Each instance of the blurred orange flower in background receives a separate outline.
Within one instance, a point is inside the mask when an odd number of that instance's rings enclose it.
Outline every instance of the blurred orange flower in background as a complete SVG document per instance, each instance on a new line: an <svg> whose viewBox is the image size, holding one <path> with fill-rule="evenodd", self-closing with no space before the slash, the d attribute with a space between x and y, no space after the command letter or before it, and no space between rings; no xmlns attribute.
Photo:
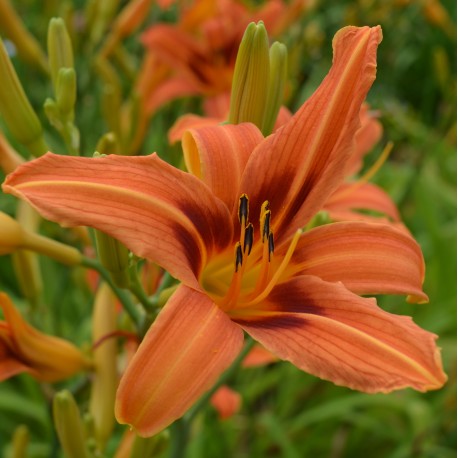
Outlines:
<svg viewBox="0 0 458 458"><path fill-rule="evenodd" d="M35 378L42 381L54 382L68 378L81 371L90 368L90 362L76 346L63 339L44 334L26 323L5 293L0 293L0 307L3 312L5 321L0 321L0 381L21 373L28 373Z"/></svg>

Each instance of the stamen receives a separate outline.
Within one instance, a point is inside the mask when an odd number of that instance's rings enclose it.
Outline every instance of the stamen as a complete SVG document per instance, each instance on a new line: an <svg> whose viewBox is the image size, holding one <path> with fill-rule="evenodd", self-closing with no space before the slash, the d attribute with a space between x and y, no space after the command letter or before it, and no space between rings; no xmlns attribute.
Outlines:
<svg viewBox="0 0 458 458"><path fill-rule="evenodd" d="M274 240L273 233L271 232L269 233L268 242L268 246L269 252L268 257L269 263L271 260L271 255L273 254L274 250Z"/></svg>
<svg viewBox="0 0 458 458"><path fill-rule="evenodd" d="M235 304L240 294L241 286L246 263L243 262L243 257L241 245L238 241L236 245L235 256L235 271L232 277L231 283L228 290L226 294L218 303L219 307L224 311L230 310Z"/></svg>
<svg viewBox="0 0 458 458"><path fill-rule="evenodd" d="M238 272L239 266L241 266L243 261L243 255L241 246L240 242L237 242L236 246L235 255L235 272Z"/></svg>
<svg viewBox="0 0 458 458"><path fill-rule="evenodd" d="M293 254L299 240L303 232L302 229L296 231L285 255L283 258L281 263L268 283L265 287L262 293L256 295L251 301L247 302L241 306L246 307L252 306L257 304L266 298L270 293L277 283L280 277L283 273L287 266ZM255 288L258 289L258 287Z"/></svg>
<svg viewBox="0 0 458 458"><path fill-rule="evenodd" d="M270 232L270 226L271 212L269 209L267 212L266 210L263 220L263 225L261 229L262 230L262 234L261 239L262 237L262 243L264 243L267 237L268 239Z"/></svg>
<svg viewBox="0 0 458 458"><path fill-rule="evenodd" d="M248 248L248 252L247 255L250 255L253 244L254 238L254 230L253 226L250 222L245 229L244 242L243 253L246 253Z"/></svg>
<svg viewBox="0 0 458 458"><path fill-rule="evenodd" d="M242 226L246 225L248 221L249 211L249 200L247 195L246 194L242 194L239 199L239 203L238 214L239 221Z"/></svg>
<svg viewBox="0 0 458 458"><path fill-rule="evenodd" d="M272 244L266 242L263 246L263 252L262 256L260 269L254 290L250 293L249 297L255 298L262 290L265 284L267 283L270 269L270 257ZM271 231L268 239L272 239L273 244L273 235Z"/></svg>
<svg viewBox="0 0 458 458"><path fill-rule="evenodd" d="M263 243L264 241L264 237L269 235L270 229L270 217L271 219L270 205L269 201L264 201L264 202L261 207L260 218L260 225L261 239Z"/></svg>

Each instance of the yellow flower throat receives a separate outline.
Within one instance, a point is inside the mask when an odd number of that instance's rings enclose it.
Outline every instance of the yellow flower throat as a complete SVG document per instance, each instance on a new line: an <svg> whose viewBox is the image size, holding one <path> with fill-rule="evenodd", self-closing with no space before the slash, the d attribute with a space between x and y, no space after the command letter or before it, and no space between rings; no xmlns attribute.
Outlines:
<svg viewBox="0 0 458 458"><path fill-rule="evenodd" d="M242 194L239 199L238 218L240 225L240 235L239 240L235 245L235 254L227 250L211 260L204 270L200 280L203 287L221 309L227 312L235 309L248 308L256 305L266 298L278 282L289 262L303 230L296 231L285 254L277 261L273 263L274 245L274 237L271 227L271 212L269 202L265 200L261 207L260 216L260 242L254 243L254 229L253 224L249 222L249 200L247 194Z"/></svg>

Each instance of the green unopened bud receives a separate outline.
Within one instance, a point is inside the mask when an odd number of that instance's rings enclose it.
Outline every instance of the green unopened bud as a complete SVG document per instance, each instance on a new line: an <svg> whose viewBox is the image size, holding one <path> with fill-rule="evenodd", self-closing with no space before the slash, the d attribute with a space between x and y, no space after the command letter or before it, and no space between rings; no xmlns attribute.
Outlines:
<svg viewBox="0 0 458 458"><path fill-rule="evenodd" d="M75 248L45 237L28 230L7 214L0 212L0 255L12 253L19 249L26 249L46 255L63 263L69 265L77 265L81 264L83 258L81 253Z"/></svg>
<svg viewBox="0 0 458 458"><path fill-rule="evenodd" d="M15 429L12 441L12 450L10 454L11 458L26 458L28 455L27 450L30 439L30 433L28 428L24 425L20 425Z"/></svg>
<svg viewBox="0 0 458 458"><path fill-rule="evenodd" d="M48 150L44 142L42 127L36 114L31 106L7 53L2 40L0 38L0 111L7 126L14 137L25 146L35 156L40 156Z"/></svg>
<svg viewBox="0 0 458 458"><path fill-rule="evenodd" d="M250 23L247 28L240 45L236 61L234 73L231 97L229 123L236 124L243 122L251 122L257 125L261 129L262 127L269 83L269 45L267 32L261 20L258 24Z"/></svg>
<svg viewBox="0 0 458 458"><path fill-rule="evenodd" d="M47 98L44 103L43 107L46 115L50 123L60 132L63 128L63 124L57 104L53 99Z"/></svg>
<svg viewBox="0 0 458 458"><path fill-rule="evenodd" d="M71 40L66 28L65 23L62 18L52 18L49 23L47 40L49 61L53 85L57 94L57 85L59 72L61 68L73 68L74 64L72 46Z"/></svg>
<svg viewBox="0 0 458 458"><path fill-rule="evenodd" d="M113 154L120 154L120 146L119 141L117 137L112 131L103 135L99 140L96 147L97 152L104 155Z"/></svg>
<svg viewBox="0 0 458 458"><path fill-rule="evenodd" d="M12 253L13 268L21 290L23 294L32 304L36 304L41 294L43 285L41 272L38 260L38 256L34 253L28 250L18 250ZM35 232L40 225L41 219L37 212L25 201L20 200L18 204L16 215L16 219L19 224L28 231Z"/></svg>
<svg viewBox="0 0 458 458"><path fill-rule="evenodd" d="M53 401L53 412L54 424L64 453L67 458L87 458L89 457L85 443L85 439L81 417L76 403L71 393L67 390L63 390L55 395Z"/></svg>
<svg viewBox="0 0 458 458"><path fill-rule="evenodd" d="M107 269L116 285L121 288L128 288L129 284L129 276L128 272L129 260L129 252L127 248L117 240L110 236L100 231L96 230L95 233L98 256L102 265Z"/></svg>
<svg viewBox="0 0 458 458"><path fill-rule="evenodd" d="M287 74L287 50L286 46L276 41L271 47L269 52L270 58L270 72L269 85L266 104L263 121L262 130L263 135L266 136L272 133L280 108L283 102L285 85Z"/></svg>
<svg viewBox="0 0 458 458"><path fill-rule="evenodd" d="M74 117L74 107L76 100L77 89L76 80L76 74L73 68L66 68L62 67L58 72L56 86L56 97L57 105L64 118L68 121L73 121Z"/></svg>
<svg viewBox="0 0 458 458"><path fill-rule="evenodd" d="M99 449L104 451L105 443L109 439L115 423L114 407L116 392L118 384L117 363L117 339L110 338L103 340L117 329L117 318L115 297L111 289L106 283L101 283L95 298L92 323L93 327L92 332L93 342L97 345L93 353L95 372L91 387L89 410L94 422L94 435Z"/></svg>

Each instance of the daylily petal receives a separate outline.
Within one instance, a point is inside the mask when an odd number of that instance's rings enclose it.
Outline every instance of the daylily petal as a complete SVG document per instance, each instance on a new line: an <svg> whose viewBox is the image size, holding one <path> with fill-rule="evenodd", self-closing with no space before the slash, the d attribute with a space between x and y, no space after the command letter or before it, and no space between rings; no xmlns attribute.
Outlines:
<svg viewBox="0 0 458 458"><path fill-rule="evenodd" d="M246 167L240 190L248 195L255 208L260 208L263 201L269 200L272 212L273 230L278 239L290 236L298 227L302 227L312 215L320 209L329 195L343 181L345 165L352 151L354 136L359 127L359 109L375 77L376 63L376 48L381 39L381 27L369 28L346 27L338 32L333 40L334 54L333 65L329 73L320 86L289 122L264 141L253 153Z"/></svg>
<svg viewBox="0 0 458 458"><path fill-rule="evenodd" d="M198 82L186 77L170 77L165 81L157 85L149 94L145 103L146 111L151 114L161 107L163 105L177 98L189 96L199 95L204 92L204 87Z"/></svg>
<svg viewBox="0 0 458 458"><path fill-rule="evenodd" d="M241 366L245 368L263 366L277 361L278 359L277 357L261 345L255 345L250 351L247 355L242 362Z"/></svg>
<svg viewBox="0 0 458 458"><path fill-rule="evenodd" d="M84 225L95 227L118 239L136 254L149 259L166 268L172 275L189 284L198 287L196 278L208 252L226 246L232 236L229 212L222 202L215 198L204 184L191 175L174 168L154 155L143 157L110 156L99 158L79 158L58 156L49 153L39 159L23 165L7 178L3 189L27 200L47 218L69 226Z"/></svg>
<svg viewBox="0 0 458 458"><path fill-rule="evenodd" d="M34 372L31 368L22 362L15 358L10 348L11 346L11 338L10 333L5 330L4 327L5 323L0 323L0 382L12 377L21 373L28 372Z"/></svg>
<svg viewBox="0 0 458 458"><path fill-rule="evenodd" d="M193 114L187 114L178 118L178 119L170 129L168 135L169 143L173 144L181 140L184 133L188 130L192 128L198 129L198 128L210 126L215 126L221 123L221 119L217 118L209 117L205 117Z"/></svg>
<svg viewBox="0 0 458 458"><path fill-rule="evenodd" d="M263 139L261 132L254 124L244 123L237 125L208 126L197 129L192 129L184 133L182 140L183 149L186 166L190 172L206 183L215 195L225 202L231 212L239 198L238 190L240 183L240 178L252 151Z"/></svg>
<svg viewBox="0 0 458 458"><path fill-rule="evenodd" d="M35 378L45 381L55 381L67 378L81 370L88 367L88 362L74 345L60 338L44 334L27 324L16 309L6 294L0 292L0 307L3 312L10 337L7 341L3 335L2 339L7 347L7 359L14 358L17 362L16 366L8 363L6 370L16 371L20 368L17 364L24 366L24 371L31 372Z"/></svg>
<svg viewBox="0 0 458 458"><path fill-rule="evenodd" d="M222 93L207 97L203 102L203 110L205 115L210 117L217 118L223 121L227 120L228 118L230 103L230 89ZM230 80L232 82L232 72Z"/></svg>
<svg viewBox="0 0 458 458"><path fill-rule="evenodd" d="M350 158L346 165L346 174L351 175L356 173L361 169L363 162L362 163L363 158L375 145L381 138L382 134L382 126L376 117L370 112L367 104L365 104L361 107L360 114L360 119L361 125L360 129L356 132L354 148Z"/></svg>
<svg viewBox="0 0 458 458"><path fill-rule="evenodd" d="M370 393L377 392L387 392L408 387L423 391L441 388L447 378L442 369L439 350L435 344L436 336L418 327L409 317L393 315L377 308L375 300L362 298L351 293L341 284L324 282L314 277L302 276L280 285L274 289L261 310L245 310L233 319L238 323L254 338L279 357L290 361L302 370L340 385Z"/></svg>
<svg viewBox="0 0 458 458"><path fill-rule="evenodd" d="M119 422L131 424L141 436L153 435L166 427L185 413L198 398L215 383L218 377L230 364L240 351L243 344L243 331L205 295L185 286L180 286L168 302L149 330L121 380L117 395L116 416Z"/></svg>
<svg viewBox="0 0 458 458"><path fill-rule="evenodd" d="M274 127L274 132L281 127L290 121L293 116L293 115L289 110L289 109L284 106L281 106Z"/></svg>
<svg viewBox="0 0 458 458"><path fill-rule="evenodd" d="M320 226L303 234L297 246L287 270L287 275L302 274L313 275L330 282L340 281L350 290L358 294L407 294L409 302L425 302L429 299L422 290L425 268L421 250L416 242L407 232L394 228L390 225L361 222L343 222Z"/></svg>
<svg viewBox="0 0 458 458"><path fill-rule="evenodd" d="M387 193L377 186L370 183L344 183L329 197L323 209L329 212L332 219L338 219L333 217L333 212L337 215L343 212L359 210L366 210L378 212L390 218L395 221L400 221L400 216L396 206Z"/></svg>
<svg viewBox="0 0 458 458"><path fill-rule="evenodd" d="M199 43L192 36L173 26L168 24L157 24L145 32L142 36L142 43L150 50L151 50L170 66L173 68L179 68L186 72L190 71L191 67L198 66L205 57L205 47Z"/></svg>
<svg viewBox="0 0 458 458"><path fill-rule="evenodd" d="M217 74L218 65L216 69L210 52L210 56L206 43L202 43L187 33L173 26L166 24L157 24L144 33L142 40L146 47L172 68L178 71L183 79L187 78L205 85L210 85L210 89L218 83ZM227 81L221 81L224 87L227 85Z"/></svg>

